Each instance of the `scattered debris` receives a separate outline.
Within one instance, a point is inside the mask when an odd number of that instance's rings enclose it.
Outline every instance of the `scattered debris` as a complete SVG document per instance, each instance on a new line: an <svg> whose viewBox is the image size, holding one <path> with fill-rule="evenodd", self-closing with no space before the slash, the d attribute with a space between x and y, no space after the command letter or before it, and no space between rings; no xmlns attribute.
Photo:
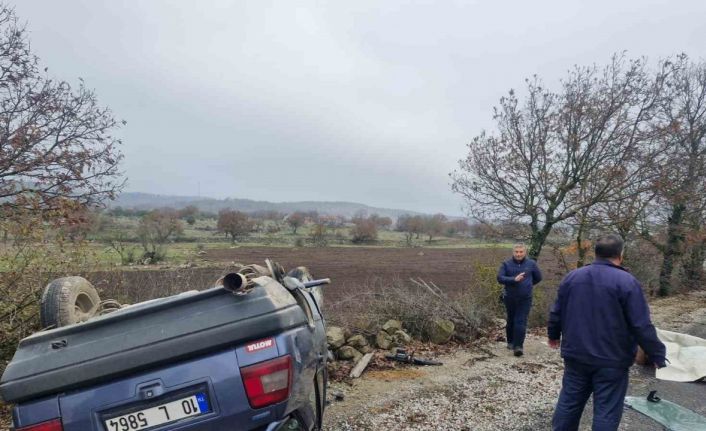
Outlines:
<svg viewBox="0 0 706 431"><path fill-rule="evenodd" d="M416 365L432 366L436 366L443 365L441 362L419 358L414 358L414 351L410 354L407 353L405 349L399 349L399 347L393 355L386 355L385 357L389 360Z"/></svg>
<svg viewBox="0 0 706 431"><path fill-rule="evenodd" d="M625 405L634 410L654 420L670 430L677 431L685 431L706 430L706 418L687 408L663 399L654 396L653 392L647 398L630 396L625 397Z"/></svg>
<svg viewBox="0 0 706 431"><path fill-rule="evenodd" d="M477 350L481 353L476 356L473 356L463 363L464 366L468 367L472 366L476 363L485 361L493 358L498 356L488 349L483 347L476 347L475 350Z"/></svg>
<svg viewBox="0 0 706 431"><path fill-rule="evenodd" d="M667 367L661 368L656 371L656 378L663 380L667 380L681 382L691 382L700 380L706 376L706 339L682 333L657 329L657 334L659 338L666 346L666 351Z"/></svg>
<svg viewBox="0 0 706 431"><path fill-rule="evenodd" d="M367 353L358 361L353 369L350 374L350 378L359 378L362 374L368 365L373 356L373 353Z"/></svg>

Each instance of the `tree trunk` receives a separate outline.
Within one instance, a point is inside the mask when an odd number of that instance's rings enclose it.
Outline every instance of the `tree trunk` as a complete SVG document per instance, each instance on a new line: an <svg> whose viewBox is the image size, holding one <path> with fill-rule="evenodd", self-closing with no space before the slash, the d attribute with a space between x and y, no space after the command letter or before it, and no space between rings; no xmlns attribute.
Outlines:
<svg viewBox="0 0 706 431"><path fill-rule="evenodd" d="M585 265L586 255L586 251L583 244L583 237L585 224L583 217L578 229L576 237L577 249L577 262L576 267L579 268Z"/></svg>
<svg viewBox="0 0 706 431"><path fill-rule="evenodd" d="M623 256L623 262L627 261L628 257L628 244L627 239L630 232L630 228L627 228L621 225L618 225L617 229L618 233L624 241Z"/></svg>
<svg viewBox="0 0 706 431"><path fill-rule="evenodd" d="M667 241L665 245L664 256L660 272L658 296L665 296L669 295L673 287L671 283L672 276L676 259L680 256L682 244L684 239L681 229L681 225L683 220L685 209L685 205L680 203L672 206L672 213L668 219Z"/></svg>
<svg viewBox="0 0 706 431"><path fill-rule="evenodd" d="M532 225L532 231L530 241L530 246L528 254L531 259L537 260L543 246L552 228L552 224L546 224L540 229Z"/></svg>

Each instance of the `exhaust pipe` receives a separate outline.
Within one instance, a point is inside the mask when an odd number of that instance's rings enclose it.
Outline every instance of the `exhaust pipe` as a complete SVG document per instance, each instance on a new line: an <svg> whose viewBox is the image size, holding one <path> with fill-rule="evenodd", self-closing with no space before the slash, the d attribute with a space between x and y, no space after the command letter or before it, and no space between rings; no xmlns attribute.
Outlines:
<svg viewBox="0 0 706 431"><path fill-rule="evenodd" d="M248 280L243 274L237 273L230 273L222 277L219 280L225 289L230 291L235 292L247 286Z"/></svg>

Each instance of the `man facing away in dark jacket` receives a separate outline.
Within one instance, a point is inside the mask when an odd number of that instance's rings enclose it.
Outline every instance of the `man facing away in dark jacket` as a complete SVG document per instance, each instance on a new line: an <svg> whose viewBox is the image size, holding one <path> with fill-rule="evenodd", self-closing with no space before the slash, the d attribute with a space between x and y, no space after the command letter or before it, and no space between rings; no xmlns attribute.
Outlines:
<svg viewBox="0 0 706 431"><path fill-rule="evenodd" d="M622 267L623 241L620 236L611 234L599 238L595 244L595 261L589 265L570 272L560 284L557 299L551 310L548 325L549 346L556 349L561 345L561 355L564 359L565 368L561 391L553 419L553 431L577 431L582 413L589 396L593 393L593 431L617 431L622 416L624 399L629 381L628 371L634 360L638 343L657 367L665 367L665 345L657 338L656 331L650 319L649 309L639 282Z"/></svg>
<svg viewBox="0 0 706 431"><path fill-rule="evenodd" d="M532 294L533 286L542 280L542 275L535 261L526 257L526 247L522 244L516 244L513 248L513 257L503 262L499 268L497 278L498 282L504 285L504 302L507 314L506 335L508 349L514 350L514 356L522 356L528 317L532 303Z"/></svg>

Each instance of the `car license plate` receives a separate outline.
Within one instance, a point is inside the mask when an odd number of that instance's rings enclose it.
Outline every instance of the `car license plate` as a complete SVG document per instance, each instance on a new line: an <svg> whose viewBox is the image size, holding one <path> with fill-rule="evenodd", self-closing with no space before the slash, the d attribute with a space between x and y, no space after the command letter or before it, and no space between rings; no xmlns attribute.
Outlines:
<svg viewBox="0 0 706 431"><path fill-rule="evenodd" d="M208 400L205 393L196 393L196 394L179 399L149 408L105 420L104 423L108 431L137 431L181 420L187 418L197 416L210 411Z"/></svg>

